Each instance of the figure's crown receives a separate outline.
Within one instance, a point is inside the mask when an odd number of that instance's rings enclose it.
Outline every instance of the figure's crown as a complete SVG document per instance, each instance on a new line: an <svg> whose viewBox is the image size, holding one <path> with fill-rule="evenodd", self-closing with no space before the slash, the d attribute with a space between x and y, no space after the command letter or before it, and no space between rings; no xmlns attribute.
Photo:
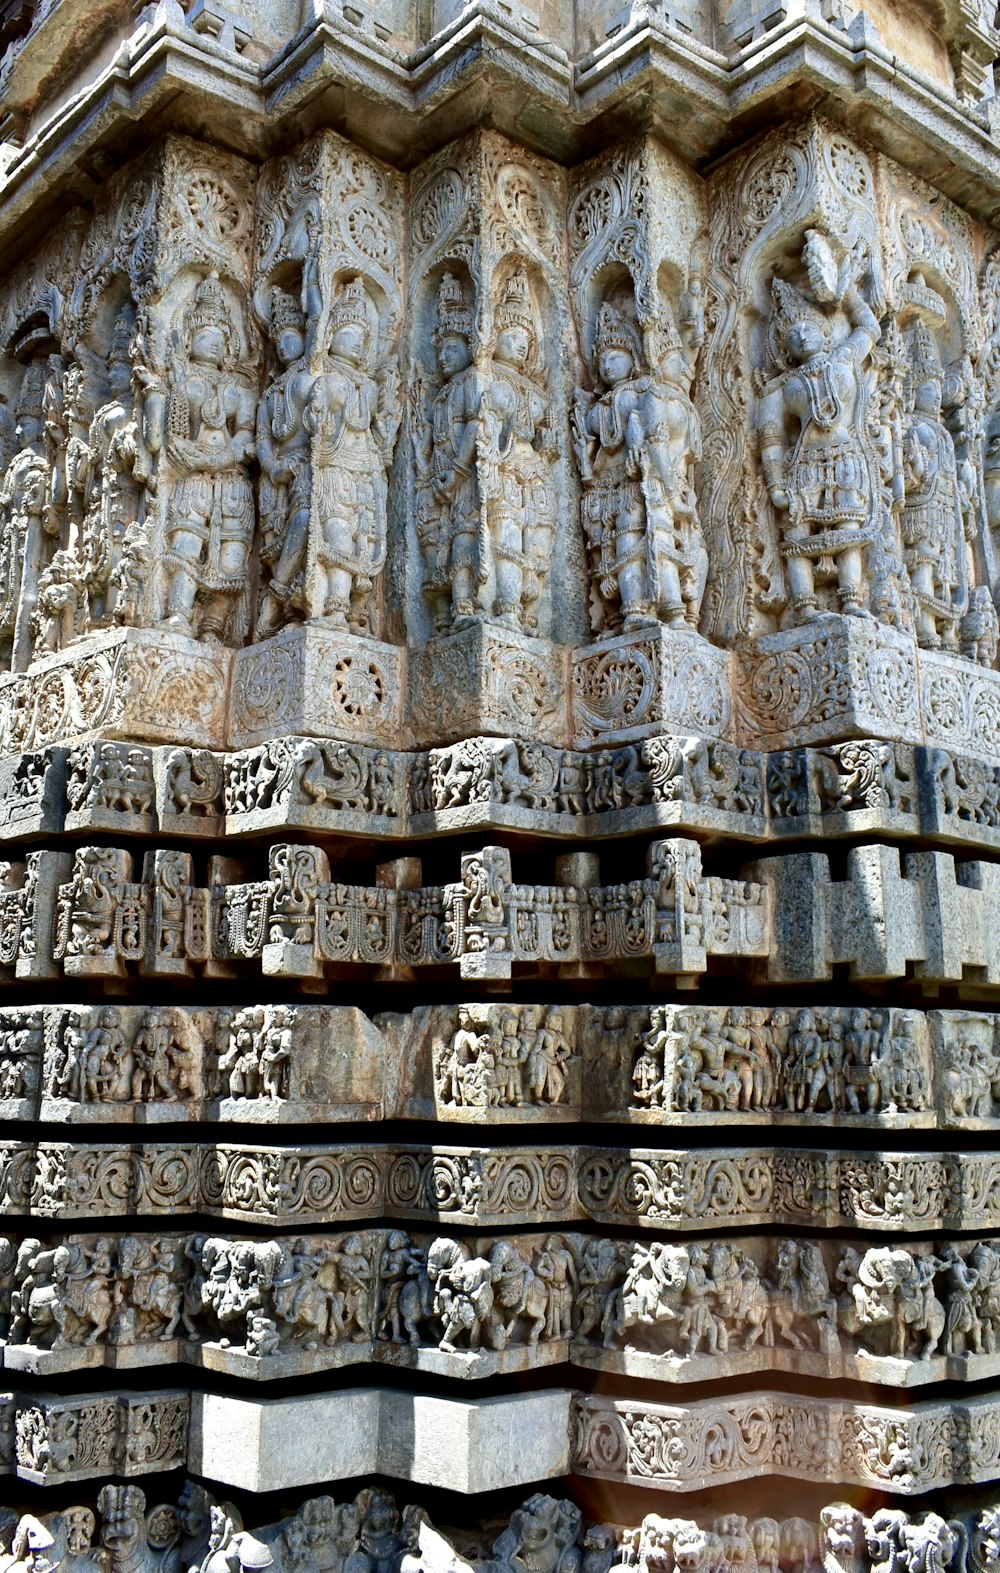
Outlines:
<svg viewBox="0 0 1000 1573"><path fill-rule="evenodd" d="M286 329L302 330L302 311L298 300L295 295L279 286L274 286L271 291L271 321L272 333L276 336Z"/></svg>
<svg viewBox="0 0 1000 1573"><path fill-rule="evenodd" d="M910 347L910 360L914 385L927 381L942 381L943 369L939 352L933 335L923 322L918 322L912 331Z"/></svg>
<svg viewBox="0 0 1000 1573"><path fill-rule="evenodd" d="M450 273L445 273L442 277L438 290L436 333L439 338L451 334L467 338L471 337L472 327L472 313L466 302L461 280Z"/></svg>
<svg viewBox="0 0 1000 1573"><path fill-rule="evenodd" d="M370 326L368 310L368 296L363 282L360 277L354 277L344 284L339 295L330 312L330 326L331 332L344 325L358 325L368 330Z"/></svg>
<svg viewBox="0 0 1000 1573"><path fill-rule="evenodd" d="M524 327L531 335L535 332L530 292L527 279L523 273L518 272L510 276L505 284L496 314L496 324L499 331L515 326Z"/></svg>
<svg viewBox="0 0 1000 1573"><path fill-rule="evenodd" d="M109 365L128 364L131 359L131 344L135 329L135 315L129 306L124 306L115 318L110 339L107 359Z"/></svg>
<svg viewBox="0 0 1000 1573"><path fill-rule="evenodd" d="M213 271L198 285L187 318L188 331L192 333L205 326L219 326L228 334L231 326L226 298L217 272Z"/></svg>
<svg viewBox="0 0 1000 1573"><path fill-rule="evenodd" d="M639 347L636 330L626 316L609 303L605 302L600 309L597 320L595 338L595 352L599 355L605 351L614 349L625 350L637 360Z"/></svg>

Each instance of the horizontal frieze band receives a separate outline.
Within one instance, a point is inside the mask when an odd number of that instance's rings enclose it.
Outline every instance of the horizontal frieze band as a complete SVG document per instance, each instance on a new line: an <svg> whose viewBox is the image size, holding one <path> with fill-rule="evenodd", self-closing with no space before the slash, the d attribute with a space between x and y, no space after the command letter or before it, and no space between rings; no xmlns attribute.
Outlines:
<svg viewBox="0 0 1000 1573"><path fill-rule="evenodd" d="M835 839L862 834L1000 850L1000 765L944 749L871 739L764 753L715 739L662 733L638 742L580 752L502 737L473 737L445 747L416 752L301 737L277 738L257 748L231 752L108 740L30 751L0 761L0 840L10 843L88 834L159 835L205 841L220 837L261 837L293 832L400 840L496 828L556 838L604 838L665 829L756 843L786 838Z"/></svg>
<svg viewBox="0 0 1000 1573"><path fill-rule="evenodd" d="M195 1234L0 1238L0 1357L6 1371L38 1377L106 1368L123 1371L184 1364L251 1381L274 1382L372 1363L470 1381L557 1366L578 1367L656 1383L690 1384L772 1372L909 1389L946 1381L975 1381L1000 1375L1000 1243L824 1241L742 1235L684 1242L568 1234L489 1237L410 1233L396 1228L286 1239Z"/></svg>
<svg viewBox="0 0 1000 1573"><path fill-rule="evenodd" d="M390 1562L432 1573L465 1573L476 1567L487 1573L520 1573L529 1555L542 1572L602 1573L660 1566L667 1557L693 1569L735 1573L753 1566L802 1573L821 1565L829 1573L878 1573L888 1556L961 1573L996 1573L999 1512L994 1496L965 1492L929 1511L866 1498L865 1511L844 1501L831 1501L817 1513L812 1493L801 1503L788 1485L781 1497L785 1516L698 1513L697 1517L654 1512L619 1523L584 1513L576 1502L537 1491L499 1520L495 1511L477 1511L453 1531L416 1503L399 1509L386 1491L366 1486L352 1502L325 1495L304 1500L293 1513L267 1524L254 1516L246 1526L238 1508L202 1483L190 1479L157 1506L137 1484L109 1484L92 1500L54 1512L11 1512L13 1546L28 1546L58 1573L158 1573L165 1555L179 1555L185 1568L201 1568L213 1553L244 1573L267 1568L276 1573L296 1573L306 1545L326 1573L377 1573Z"/></svg>
<svg viewBox="0 0 1000 1573"><path fill-rule="evenodd" d="M995 1130L1000 1120L1000 1016L975 1010L921 1010L873 1005L584 1005L479 1002L366 1016L356 1007L296 1004L203 1007L120 1003L0 1007L0 1119L81 1125L164 1125L211 1120L229 1125L432 1119L466 1125L599 1123L686 1127L837 1126L890 1132L911 1129Z"/></svg>
<svg viewBox="0 0 1000 1573"><path fill-rule="evenodd" d="M144 854L106 845L28 852L23 862L6 863L0 894L0 981L253 976L301 980L340 976L343 968L365 968L381 982L410 982L420 968L457 966L461 978L496 983L550 972L567 979L605 978L609 966L697 981L713 962L758 961L757 977L776 982L827 982L841 964L858 980L918 979L923 985L964 984L967 998L1000 988L1000 929L993 919L1000 897L1000 863L958 860L948 852L908 851L877 842L848 848L840 878L823 852L786 852L741 865L735 878L705 873L698 841L675 837L646 844L645 871L615 884L603 884L600 858L590 851L556 856L551 884L519 883L507 848L491 845L455 855L455 882L425 887L420 858L406 857L376 867L373 883L342 883L326 851L311 845L277 844L256 859L257 878L248 879L232 858L213 855L199 884L192 852L161 848Z"/></svg>
<svg viewBox="0 0 1000 1573"><path fill-rule="evenodd" d="M104 1394L37 1400L21 1395L0 1399L11 1440L8 1470L36 1484L171 1471L184 1464L209 1481L258 1489L288 1489L367 1474L451 1486L465 1477L468 1490L506 1488L574 1473L680 1494L764 1475L877 1489L889 1495L915 1495L928 1490L992 1482L1000 1476L1000 1400L989 1396L940 1403L928 1399L901 1410L863 1402L760 1392L667 1405L583 1395L564 1390L467 1400L364 1387L283 1399L226 1397L215 1393ZM424 1440L410 1450L399 1446L400 1431L434 1436L434 1452Z"/></svg>
<svg viewBox="0 0 1000 1573"><path fill-rule="evenodd" d="M521 1147L340 1145L283 1147L244 1143L75 1144L44 1140L0 1143L0 1217L71 1220L127 1217L160 1218L185 1214L289 1227L382 1219L488 1227L552 1227L584 1222L647 1228L852 1227L882 1231L991 1231L1000 1227L1000 1154L822 1152L793 1148L644 1150L570 1145Z"/></svg>

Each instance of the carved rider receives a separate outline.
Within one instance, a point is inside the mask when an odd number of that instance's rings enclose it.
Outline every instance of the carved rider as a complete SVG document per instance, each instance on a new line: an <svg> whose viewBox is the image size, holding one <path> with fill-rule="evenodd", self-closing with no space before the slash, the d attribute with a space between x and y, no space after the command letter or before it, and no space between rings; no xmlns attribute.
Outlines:
<svg viewBox="0 0 1000 1573"><path fill-rule="evenodd" d="M578 389L574 411L575 443L583 487L583 524L591 556L595 596L607 627L629 629L660 621L672 626L697 626L708 564L691 478L692 463L700 456L700 427L689 389L697 347L697 321L687 324L687 343L672 326L657 330L663 345L662 361L649 376L643 372L644 357L638 329L626 315L606 301L598 313L594 349L597 376L605 390L595 398Z"/></svg>
<svg viewBox="0 0 1000 1573"><path fill-rule="evenodd" d="M246 463L252 458L256 399L248 378L238 369L238 335L219 275L211 273L198 285L185 320L187 355L174 368L164 440L178 477L166 508L166 624L183 633L221 643L239 643L245 635L248 569L254 530L254 500ZM150 445L156 452L161 439L154 409L150 423Z"/></svg>
<svg viewBox="0 0 1000 1573"><path fill-rule="evenodd" d="M839 609L850 616L867 614L864 551L877 531L876 488L863 438L868 387L868 363L881 328L851 275L857 262L853 254L837 265L828 241L814 229L807 232L803 258L815 298L812 302L780 278L772 282L774 317L788 365L762 396L756 417L761 458L771 502L776 512L791 597L789 610L792 623L805 623L821 613L817 589L835 584ZM830 308L841 307L851 327L848 335L837 341Z"/></svg>

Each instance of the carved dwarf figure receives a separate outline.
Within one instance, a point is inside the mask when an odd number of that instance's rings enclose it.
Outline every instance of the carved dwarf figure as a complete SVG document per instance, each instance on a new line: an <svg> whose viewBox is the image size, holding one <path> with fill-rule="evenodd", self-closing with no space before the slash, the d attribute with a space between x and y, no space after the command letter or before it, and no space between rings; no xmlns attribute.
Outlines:
<svg viewBox="0 0 1000 1573"><path fill-rule="evenodd" d="M313 383L302 421L311 436L312 493L305 594L307 615L335 626L365 633L371 625L371 591L385 563L387 536L387 470L399 425L395 376L385 369L379 382L369 373L372 331L368 291L357 276L344 283L329 315L330 334L324 368Z"/></svg>
<svg viewBox="0 0 1000 1573"><path fill-rule="evenodd" d="M150 447L157 453L164 444L178 475L166 502L165 623L183 633L220 643L240 643L245 635L249 561L254 532L254 501L247 465L252 456L256 400L250 381L238 366L239 338L229 303L217 274L212 272L197 287L185 318L186 352L173 367L168 409L159 395L146 402Z"/></svg>
<svg viewBox="0 0 1000 1573"><path fill-rule="evenodd" d="M967 605L969 571L966 542L975 530L970 497L962 488L953 439L941 416L944 373L932 334L922 322L913 331L911 351L913 391L912 410L903 433L902 454L904 501L901 520L904 557L914 599L915 632L921 647L958 649L958 621Z"/></svg>
<svg viewBox="0 0 1000 1573"><path fill-rule="evenodd" d="M828 241L814 229L807 232L803 256L814 299L810 300L780 278L772 282L773 322L787 366L762 394L756 418L762 464L772 505L776 511L790 594L789 616L794 624L806 622L820 614L818 589L835 584L838 608L847 615L864 615L867 611L865 548L877 535L876 489L862 435L869 387L869 361L880 332L878 321L856 283L857 258L852 254L837 264ZM836 340L833 310L838 307L846 314L850 332Z"/></svg>
<svg viewBox="0 0 1000 1573"><path fill-rule="evenodd" d="M700 454L700 425L689 392L698 339L687 322L687 343L673 330L659 333L665 344L662 361L647 375L639 332L627 316L606 301L598 314L594 346L595 371L604 390L596 398L578 389L574 409L574 439L583 488L583 523L591 559L595 595L606 627L628 629L660 621L672 626L697 626L708 564L691 476L692 466Z"/></svg>

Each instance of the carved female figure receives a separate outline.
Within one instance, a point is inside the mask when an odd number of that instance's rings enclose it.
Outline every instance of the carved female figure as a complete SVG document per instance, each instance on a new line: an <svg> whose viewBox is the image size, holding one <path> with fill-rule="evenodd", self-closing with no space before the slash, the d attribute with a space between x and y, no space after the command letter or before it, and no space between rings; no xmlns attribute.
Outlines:
<svg viewBox="0 0 1000 1573"><path fill-rule="evenodd" d="M14 440L15 451L0 482L0 636L10 646L12 670L23 670L30 658L31 623L35 607L39 573L43 569L44 535L58 528L49 508L51 471L45 448L43 410L46 369L44 362L33 362L25 371L17 407Z"/></svg>
<svg viewBox="0 0 1000 1573"><path fill-rule="evenodd" d="M555 503L551 467L555 449L548 423L547 400L533 373L538 336L527 279L522 272L508 278L496 315L498 331L487 380L480 402L477 447L481 468L481 486L494 573L493 616L498 620L534 631L538 627L537 605L551 553L555 522Z"/></svg>
<svg viewBox="0 0 1000 1573"><path fill-rule="evenodd" d="M162 438L179 476L167 504L165 568L166 572L166 624L184 633L218 642L236 642L244 635L247 575L254 528L254 502L247 466L254 453L253 438L256 404L253 388L237 366L235 325L217 273L211 273L199 284L186 317L187 353L173 370L165 432L156 431L162 400L155 396L147 403L152 451L157 452Z"/></svg>
<svg viewBox="0 0 1000 1573"><path fill-rule="evenodd" d="M388 382L378 383L367 371L371 331L367 290L360 277L346 281L331 311L326 369L314 380L303 420L312 437L312 508L306 594L308 615L342 628L365 632L370 622L369 594L385 562L387 531L387 468L397 428L391 409L395 402Z"/></svg>
<svg viewBox="0 0 1000 1573"><path fill-rule="evenodd" d="M876 533L875 490L863 436L869 359L880 332L878 321L854 282L844 279L832 284L825 276L833 262L828 243L816 231L808 231L803 255L819 306L779 279L772 281L774 308L789 364L762 396L756 418L762 464L771 502L779 516L779 529L791 596L790 611L794 623L809 621L820 614L816 585L836 584L840 611L854 616L867 614L864 549ZM845 339L834 343L834 323L825 306L840 304L851 328Z"/></svg>
<svg viewBox="0 0 1000 1573"><path fill-rule="evenodd" d="M442 384L416 434L416 465L418 480L417 531L424 562L424 587L436 633L474 617L478 592L486 580L476 468L480 390L478 373L472 363L472 317L459 280L446 272L439 287L434 339L437 362Z"/></svg>
<svg viewBox="0 0 1000 1573"><path fill-rule="evenodd" d="M289 293L276 287L272 292L271 330L280 370L261 398L256 421L256 450L262 473L258 497L262 530L261 556L264 563L274 566L257 624L257 635L271 634L286 621L290 604L303 573L309 530L311 494L311 437L304 418L313 381L305 360L305 334L299 305Z"/></svg>
<svg viewBox="0 0 1000 1573"><path fill-rule="evenodd" d="M966 541L974 529L970 497L962 490L953 439L941 417L943 372L934 339L922 323L914 330L912 350L913 408L904 431L902 449L904 496L902 523L904 559L913 592L916 635L921 647L958 649L958 622L968 603L968 570Z"/></svg>
<svg viewBox="0 0 1000 1573"><path fill-rule="evenodd" d="M598 313L594 350L597 374L604 389L595 399L578 389L574 413L575 443L583 487L583 524L591 556L595 595L608 626L629 629L660 621L672 626L697 625L708 565L691 478L692 465L700 453L700 427L689 393L691 366L678 339L671 340L661 366L645 376L639 334L627 317L606 301Z"/></svg>

